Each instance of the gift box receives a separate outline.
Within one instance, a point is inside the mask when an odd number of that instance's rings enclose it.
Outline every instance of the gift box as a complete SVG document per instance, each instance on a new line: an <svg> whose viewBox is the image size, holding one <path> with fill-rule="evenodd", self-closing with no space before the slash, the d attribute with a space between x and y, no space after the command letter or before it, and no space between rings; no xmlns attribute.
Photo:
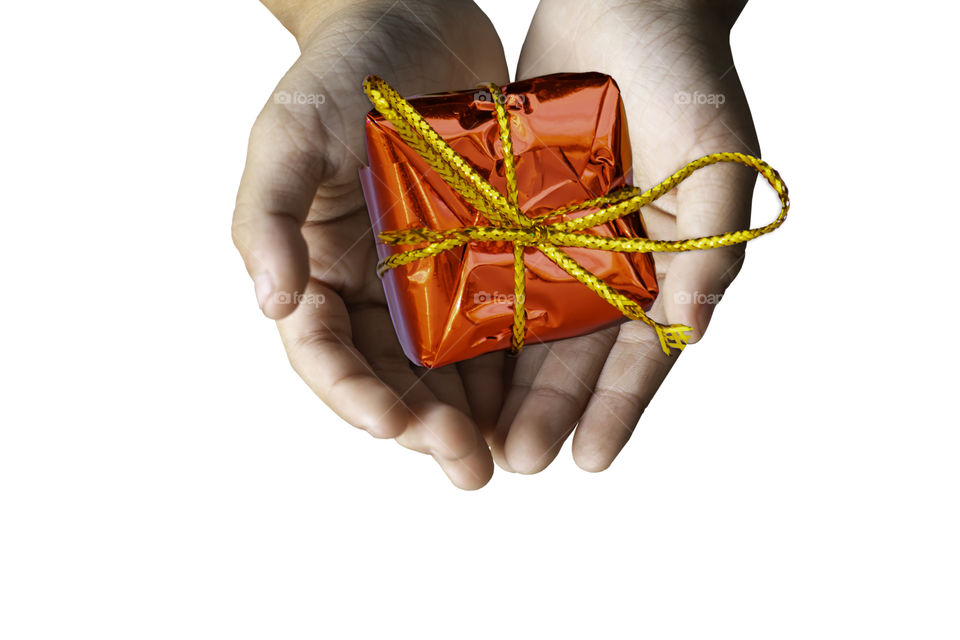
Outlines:
<svg viewBox="0 0 960 640"><path fill-rule="evenodd" d="M367 115L366 135L369 166L359 173L377 243L378 273L382 278L390 313L404 351L413 363L433 368L504 348L516 354L526 343L550 341L585 334L632 318L654 329L665 354L685 347L690 327L660 324L646 315L658 292L651 252L703 250L742 243L771 232L784 223L789 207L788 190L777 172L760 158L737 152L716 152L691 161L666 179L644 190L629 185L631 154L623 107L616 83L605 74L554 74L499 86L405 99L384 81L371 75L363 86L375 109ZM759 172L780 196L781 212L774 221L762 227L685 240L648 240L639 212L701 168L720 162L738 163Z"/></svg>
<svg viewBox="0 0 960 640"><path fill-rule="evenodd" d="M509 119L520 213L532 220L568 204L602 196L627 185L631 167L631 151L620 93L612 77L597 73L551 75L505 85L496 97L486 88L408 98L409 103L450 147L502 194L508 191L503 151L496 110L498 101ZM513 245L504 241L474 242L388 270L382 278L392 319L406 356L416 364L432 367L511 347L515 300ZM361 170L361 180L374 233L423 227L440 231L485 224L486 220L427 163L382 115L372 110L365 124L369 167ZM524 248L526 342L542 342L585 334L626 320L625 316L532 246ZM592 273L648 309L658 292L650 254L613 252L585 248L568 248L568 254ZM592 228L592 233L612 237L645 237L644 228L638 213ZM597 209L586 209L553 217L552 221L581 217ZM377 243L381 259L404 248Z"/></svg>

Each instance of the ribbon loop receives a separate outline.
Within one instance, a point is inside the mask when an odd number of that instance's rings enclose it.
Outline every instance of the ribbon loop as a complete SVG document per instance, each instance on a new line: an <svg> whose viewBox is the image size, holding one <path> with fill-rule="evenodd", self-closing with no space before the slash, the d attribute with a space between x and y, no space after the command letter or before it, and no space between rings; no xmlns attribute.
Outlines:
<svg viewBox="0 0 960 640"><path fill-rule="evenodd" d="M438 174L446 183L489 222L490 226L471 226L447 230L422 228L381 232L378 236L383 243L394 245L427 245L388 256L378 263L377 272L381 277L386 271L420 259L428 258L470 242L504 241L514 243L514 315L510 352L518 353L525 343L526 327L524 247L535 247L561 268L631 319L643 322L655 330L664 353L670 355L672 349L683 350L688 341L691 328L684 325L664 325L649 318L634 300L613 288L583 267L558 247L578 247L621 252L678 252L709 249L743 243L773 231L784 223L790 206L787 188L777 171L761 159L747 154L732 152L713 153L692 161L658 184L645 191L635 187L627 187L602 196L570 204L530 219L519 210L517 180L509 120L502 91L495 83L486 84L494 106L503 152L507 194L502 194L474 170L469 163L452 149L413 107L382 79L372 75L364 81L364 90L376 110L395 127L400 135ZM765 226L686 240L666 241L627 237L614 238L587 233L586 230L637 212L677 186L701 167L728 161L749 167L763 176L780 198L781 208L777 218ZM545 221L589 208L599 210L578 218L550 223Z"/></svg>

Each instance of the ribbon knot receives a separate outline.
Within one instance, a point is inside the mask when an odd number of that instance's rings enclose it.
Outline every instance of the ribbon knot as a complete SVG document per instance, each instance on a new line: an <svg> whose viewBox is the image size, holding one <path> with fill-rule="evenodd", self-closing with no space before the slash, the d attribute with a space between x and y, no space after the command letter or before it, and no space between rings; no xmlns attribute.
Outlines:
<svg viewBox="0 0 960 640"><path fill-rule="evenodd" d="M507 193L503 194L487 182L463 157L456 153L413 107L382 79L372 75L364 81L364 90L376 110L393 126L408 145L459 195L490 223L483 226L468 226L442 231L426 228L387 231L377 234L381 241L391 245L424 246L396 253L381 260L377 266L378 275L397 267L444 252L471 242L512 242L514 257L514 314L512 330L511 353L517 353L524 346L526 330L524 247L535 247L561 268L631 319L640 321L655 329L663 352L670 356L672 349L683 350L689 339L690 327L683 325L664 325L649 318L635 300L611 287L576 261L559 247L577 247L622 252L679 252L715 248L743 243L773 231L784 223L789 209L788 190L777 172L762 160L751 155L733 152L713 153L692 161L655 186L644 191L636 187L626 187L598 197L567 205L533 218L525 216L519 209L517 181L509 121L502 92L496 84L486 84L492 98L503 149ZM774 221L762 227L685 240L662 241L636 237L606 237L584 231L628 215L653 202L674 188L698 169L721 162L733 162L752 168L765 178L780 198L781 211ZM565 214L596 209L578 218L562 219ZM560 218L558 222L545 223L552 218Z"/></svg>
<svg viewBox="0 0 960 640"><path fill-rule="evenodd" d="M525 229L519 231L527 236L519 241L526 246L536 246L551 243L550 233L546 227L536 223Z"/></svg>

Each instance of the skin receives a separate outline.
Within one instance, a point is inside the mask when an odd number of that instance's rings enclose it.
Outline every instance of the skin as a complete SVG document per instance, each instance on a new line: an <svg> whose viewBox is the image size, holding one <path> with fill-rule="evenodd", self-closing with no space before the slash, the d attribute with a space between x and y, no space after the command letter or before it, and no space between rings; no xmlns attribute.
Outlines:
<svg viewBox="0 0 960 640"><path fill-rule="evenodd" d="M586 3L564 0L542 1L528 33L519 64L518 77L530 77L561 71L601 70L616 79L622 91L634 156L634 185L653 186L687 162L711 152L726 150L759 154L755 131L729 48L729 32L744 3L692 2L616 2ZM573 432L573 457L580 467L591 472L606 469L625 445L642 414L678 357L663 354L653 331L637 321L610 330L547 345L537 345L522 353L498 423L493 449L501 465L526 474L540 471L554 459L565 439ZM657 239L682 239L748 227L754 174L739 166L714 166L702 170L642 213L650 237ZM660 322L685 324L694 328L691 343L701 339L709 322L716 302L738 272L744 255L743 246L680 254L654 253L661 293L649 315ZM694 95L723 97L723 104L692 104Z"/></svg>
<svg viewBox="0 0 960 640"><path fill-rule="evenodd" d="M302 55L282 79L253 127L234 217L233 237L255 286L259 307L276 322L292 365L317 395L349 424L433 457L457 488L478 489L491 479L494 459L505 470L534 474L548 466L571 433L575 463L591 472L607 468L625 444L643 412L678 356L665 357L652 330L638 322L567 340L527 347L515 360L498 353L429 371L411 366L400 349L375 270L375 246L356 171L365 163L362 116L371 108L359 85L363 77L376 72L408 95L470 87L486 81L509 81L500 41L488 18L471 2L458 0L272 1L264 3L298 39ZM744 2L592 2L542 0L527 35L517 73L520 78L562 71L603 71L617 80L623 94L634 152L634 184L653 185L690 160L714 151L759 152L752 121L730 54L728 34ZM703 169L643 213L650 237L674 240L747 227L754 174L741 167L714 166ZM696 342L708 326L713 306L740 268L743 252L736 247L683 254L654 254L662 293L650 313L657 321L691 325Z"/></svg>

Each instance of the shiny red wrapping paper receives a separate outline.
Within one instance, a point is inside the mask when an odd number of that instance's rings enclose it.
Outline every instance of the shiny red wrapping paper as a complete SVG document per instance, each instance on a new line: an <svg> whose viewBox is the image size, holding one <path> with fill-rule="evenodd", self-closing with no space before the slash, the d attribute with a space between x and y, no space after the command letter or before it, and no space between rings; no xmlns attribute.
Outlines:
<svg viewBox="0 0 960 640"><path fill-rule="evenodd" d="M631 168L629 137L619 91L611 77L596 73L549 75L502 86L514 149L521 212L531 217L559 207L596 197L626 186ZM505 242L471 242L464 246L387 271L382 278L390 313L405 354L417 365L435 367L510 347L514 291L513 244ZM426 227L441 230L488 223L402 140L391 124L374 111L367 116L366 135L369 166L361 170L361 180L374 232ZM526 276L527 344L583 335L624 321L622 314L535 249L529 246L524 253ZM491 95L482 89L407 98L429 124L494 187L506 194L502 147ZM658 292L653 262L648 254L633 254L581 248L562 249L583 266L648 310ZM646 237L641 218L636 214L589 229L589 233L614 237ZM402 245L393 247L377 242L379 258L416 247ZM566 215L574 219L593 212L595 208Z"/></svg>

